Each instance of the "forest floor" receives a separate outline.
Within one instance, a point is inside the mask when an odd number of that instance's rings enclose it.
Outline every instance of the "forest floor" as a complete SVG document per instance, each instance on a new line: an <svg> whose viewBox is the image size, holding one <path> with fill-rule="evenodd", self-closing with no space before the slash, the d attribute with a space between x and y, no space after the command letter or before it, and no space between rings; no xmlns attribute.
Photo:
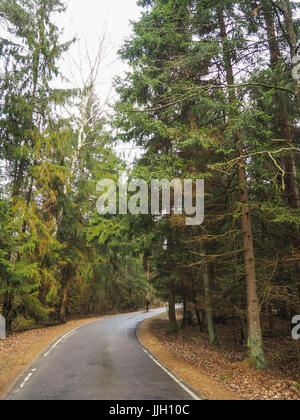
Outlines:
<svg viewBox="0 0 300 420"><path fill-rule="evenodd" d="M180 330L177 334L167 334L168 323L166 314L144 321L141 325L139 331L139 338L142 344L159 360L179 377L202 395L207 400L300 400L300 370L297 366L297 350L296 343L287 332L289 331L287 324L276 319L274 329L272 333L264 331L265 352L269 368L264 371L257 371L250 366L247 360L246 347L238 343L234 344L232 338L232 325L217 325L217 332L220 343L220 348L210 346L206 333L201 333L198 326L188 327L184 330Z"/></svg>
<svg viewBox="0 0 300 420"><path fill-rule="evenodd" d="M96 318L82 319L68 322L62 325L51 327L36 329L19 333L15 333L7 337L7 340L0 340L0 400L2 400L8 392L17 378L21 375L42 352L53 342L60 336L77 327L105 317L98 317Z"/></svg>

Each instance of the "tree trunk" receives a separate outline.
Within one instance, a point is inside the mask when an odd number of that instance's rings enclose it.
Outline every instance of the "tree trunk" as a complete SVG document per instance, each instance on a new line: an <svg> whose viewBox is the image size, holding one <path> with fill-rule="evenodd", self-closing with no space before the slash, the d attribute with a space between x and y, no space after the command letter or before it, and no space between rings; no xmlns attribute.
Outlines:
<svg viewBox="0 0 300 420"><path fill-rule="evenodd" d="M247 342L248 331L247 330L247 324L246 319L242 316L240 317L241 329L241 339L240 343L241 345Z"/></svg>
<svg viewBox="0 0 300 420"><path fill-rule="evenodd" d="M262 369L266 368L266 364L263 351L260 316L260 309L258 301L256 278L256 273L254 253L253 238L250 213L249 198L246 173L245 168L245 161L243 155L243 148L239 133L236 133L236 146L237 156L240 158L238 163L237 172L240 194L239 200L241 204L242 219L241 223L243 234L244 256L244 261L246 274L247 294L248 320L249 327L248 336L248 344L250 355L250 361L258 369ZM224 7L221 1L217 8L218 19L221 35L227 83L229 87L229 102L232 103L236 100L236 96L234 88L234 79L230 49L227 36L226 27L224 19Z"/></svg>
<svg viewBox="0 0 300 420"><path fill-rule="evenodd" d="M181 327L183 329L185 329L187 325L188 319L188 305L186 296L183 296L183 315Z"/></svg>
<svg viewBox="0 0 300 420"><path fill-rule="evenodd" d="M193 314L192 310L191 310L188 302L187 318L187 321L188 325L194 327L194 323Z"/></svg>
<svg viewBox="0 0 300 420"><path fill-rule="evenodd" d="M196 317L198 322L198 325L201 326L201 322L200 315L198 308L195 308Z"/></svg>
<svg viewBox="0 0 300 420"><path fill-rule="evenodd" d="M203 319L203 311L200 313L198 305L196 300L194 300L195 308L196 317L198 322L198 324L200 327L200 332L206 331L205 330L205 323Z"/></svg>
<svg viewBox="0 0 300 420"><path fill-rule="evenodd" d="M169 307L168 313L169 319L168 333L176 333L178 330L178 328L176 316L175 297L173 290L170 290L169 295L168 303Z"/></svg>
<svg viewBox="0 0 300 420"><path fill-rule="evenodd" d="M246 273L247 293L248 321L249 326L248 337L248 345L250 352L250 361L259 369L264 369L266 366L263 350L261 329L260 314L260 309L258 300L256 280L255 258L254 255L253 239L250 213L249 200L246 177L244 166L244 160L243 158L239 165L238 172L238 178L241 191L240 200L242 204L242 226L243 234L244 256Z"/></svg>
<svg viewBox="0 0 300 420"><path fill-rule="evenodd" d="M65 284L63 290L62 297L59 314L59 320L61 323L65 323L66 321L66 311L68 299L68 294L71 282L71 270L69 266L68 266L64 269L65 279Z"/></svg>
<svg viewBox="0 0 300 420"><path fill-rule="evenodd" d="M210 344L214 345L215 346L219 346L219 342L216 333L213 310L211 302L210 279L209 266L208 262L203 265L203 281L205 297L206 314L208 331ZM204 244L203 246L202 244L201 249L202 254L206 255L206 250Z"/></svg>

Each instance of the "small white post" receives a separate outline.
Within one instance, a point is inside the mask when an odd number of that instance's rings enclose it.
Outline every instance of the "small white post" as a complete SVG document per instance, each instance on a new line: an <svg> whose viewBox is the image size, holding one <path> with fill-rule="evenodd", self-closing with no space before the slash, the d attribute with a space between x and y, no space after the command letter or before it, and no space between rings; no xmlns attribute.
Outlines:
<svg viewBox="0 0 300 420"><path fill-rule="evenodd" d="M0 340L5 340L6 338L6 322L5 318L1 315L0 316Z"/></svg>

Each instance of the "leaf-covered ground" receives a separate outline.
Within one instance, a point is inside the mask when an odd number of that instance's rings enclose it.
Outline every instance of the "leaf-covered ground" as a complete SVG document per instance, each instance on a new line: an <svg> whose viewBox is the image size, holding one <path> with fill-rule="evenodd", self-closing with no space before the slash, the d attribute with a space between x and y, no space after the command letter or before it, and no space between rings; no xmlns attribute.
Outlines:
<svg viewBox="0 0 300 420"><path fill-rule="evenodd" d="M297 359L297 349L296 342L291 339L287 325L278 320L272 334L265 332L265 350L269 368L264 371L257 371L250 367L246 359L246 348L237 342L235 347L232 337L232 325L218 325L217 330L220 343L220 348L213 347L209 344L206 332L201 334L198 327L188 327L185 331L180 330L178 334L167 334L167 320L163 317L158 317L145 322L140 329L140 338L142 343L160 360L207 399L239 399L262 400L300 400L300 370Z"/></svg>

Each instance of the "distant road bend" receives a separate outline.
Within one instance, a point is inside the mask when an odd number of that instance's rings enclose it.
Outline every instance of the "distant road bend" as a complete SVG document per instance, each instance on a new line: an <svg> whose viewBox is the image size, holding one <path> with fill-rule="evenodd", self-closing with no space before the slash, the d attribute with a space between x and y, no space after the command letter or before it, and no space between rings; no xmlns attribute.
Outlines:
<svg viewBox="0 0 300 420"><path fill-rule="evenodd" d="M140 322L147 318L163 313L166 309L155 309L148 313L142 312L105 318L82 326L66 334L47 349L16 383L8 395L6 400L143 400L191 400L200 398L174 377L173 377L151 358L136 339L136 331Z"/></svg>

